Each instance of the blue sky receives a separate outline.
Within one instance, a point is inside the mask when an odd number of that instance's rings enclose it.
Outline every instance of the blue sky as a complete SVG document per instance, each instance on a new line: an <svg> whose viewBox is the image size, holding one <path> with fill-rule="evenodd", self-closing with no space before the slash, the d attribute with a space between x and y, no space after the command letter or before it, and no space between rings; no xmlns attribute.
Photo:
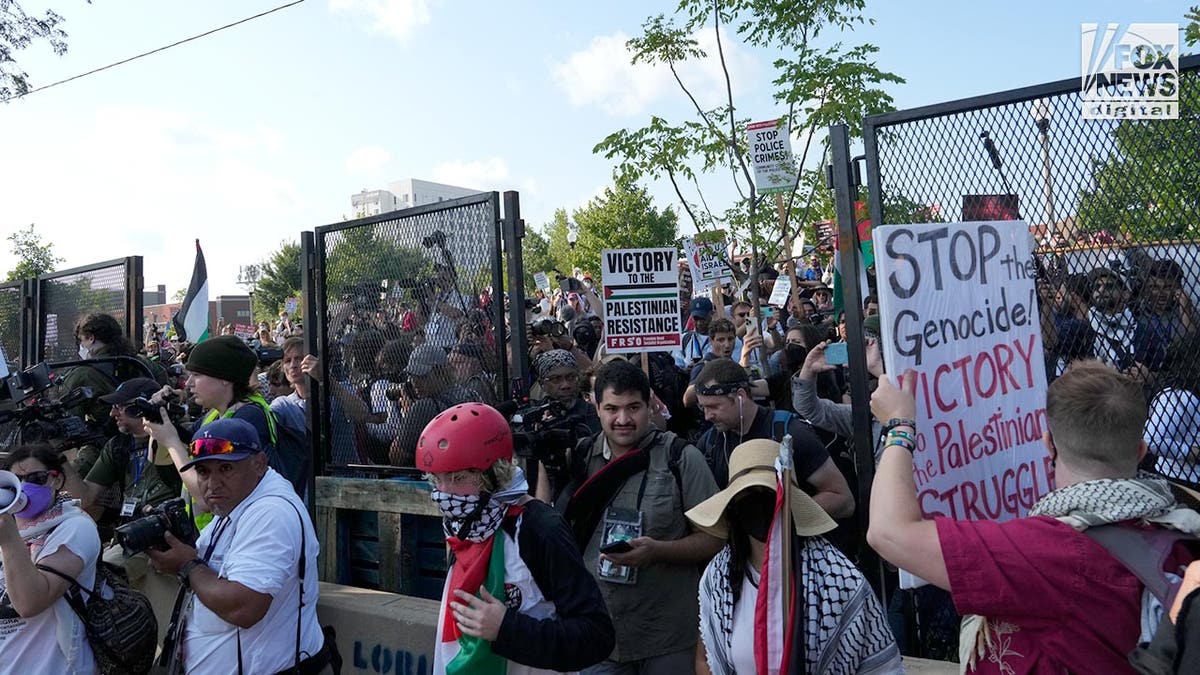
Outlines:
<svg viewBox="0 0 1200 675"><path fill-rule="evenodd" d="M411 176L488 190L519 190L526 222L540 226L558 207L578 208L610 183L612 164L590 152L595 143L616 129L643 125L652 113L681 120L687 103L662 71L630 67L622 46L648 15L673 11L671 2L454 2L446 0L308 0L303 4L174 49L0 106L0 235L34 222L69 267L130 255L144 255L147 288L166 283L169 293L188 284L194 237L202 239L214 294L237 292L236 267L262 258L300 232L350 215L350 194ZM868 41L879 47L878 63L908 80L889 89L900 109L1069 77L1080 73L1080 22L1181 21L1188 2L874 1L866 9L876 23L841 37L850 45ZM63 58L40 46L20 53L20 61L37 87L283 4L253 0L186 3L145 0L52 0L49 5L65 16L70 48ZM759 120L779 114L770 101L771 54L733 43L727 42L738 108ZM719 103L720 83L710 62L683 71L705 105ZM710 204L719 209L730 187L717 179L705 184ZM669 185L650 185L661 208L675 204ZM6 247L0 253L0 271L15 264ZM46 3L25 1L28 11ZM711 28L699 40L711 42Z"/></svg>

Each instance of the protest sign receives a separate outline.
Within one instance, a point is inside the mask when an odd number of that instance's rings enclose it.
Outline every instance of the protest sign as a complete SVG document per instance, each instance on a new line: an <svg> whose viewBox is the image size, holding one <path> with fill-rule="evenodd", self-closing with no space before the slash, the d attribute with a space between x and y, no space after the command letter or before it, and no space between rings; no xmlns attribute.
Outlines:
<svg viewBox="0 0 1200 675"><path fill-rule="evenodd" d="M9 373L7 358L2 345L0 345L0 378L8 377Z"/></svg>
<svg viewBox="0 0 1200 675"><path fill-rule="evenodd" d="M655 248L651 249L606 249L601 253L602 283L604 291L604 333L607 353L628 353L670 351L680 347L682 327L680 307L677 253L674 248Z"/></svg>
<svg viewBox="0 0 1200 675"><path fill-rule="evenodd" d="M534 276L535 283L537 288L548 291L551 289L550 281L547 273L543 272L536 272Z"/></svg>
<svg viewBox="0 0 1200 675"><path fill-rule="evenodd" d="M1052 464L1044 447L1046 379L1035 282L1036 270L1028 227L1022 220L965 223L879 226L874 233L882 331L884 359L893 379L911 367L916 373L917 429L914 474L920 506L925 517L941 515L956 519L1004 521L1025 516L1034 503L1052 490Z"/></svg>
<svg viewBox="0 0 1200 675"><path fill-rule="evenodd" d="M299 299L294 297L289 297L285 299L285 311L290 315L294 315L297 311L299 307Z"/></svg>
<svg viewBox="0 0 1200 675"><path fill-rule="evenodd" d="M747 127L748 145L754 170L755 188L762 194L788 192L794 187L797 179L787 126L778 120L751 123Z"/></svg>
<svg viewBox="0 0 1200 675"><path fill-rule="evenodd" d="M697 244L693 238L683 238L683 245L684 252L692 275L695 293L704 293L716 285L733 280L733 274L724 261L726 246L724 239L714 242L706 242Z"/></svg>
<svg viewBox="0 0 1200 675"><path fill-rule="evenodd" d="M777 307L783 307L786 305L792 286L790 277L780 276L775 281L772 292L768 300L768 304Z"/></svg>

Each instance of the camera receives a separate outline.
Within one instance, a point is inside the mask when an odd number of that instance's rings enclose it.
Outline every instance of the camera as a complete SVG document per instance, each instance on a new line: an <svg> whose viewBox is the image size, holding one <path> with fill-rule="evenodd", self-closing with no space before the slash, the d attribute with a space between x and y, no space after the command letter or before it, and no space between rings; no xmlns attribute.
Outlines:
<svg viewBox="0 0 1200 675"><path fill-rule="evenodd" d="M132 521L115 529L116 540L121 545L126 556L132 556L150 549L165 551L169 549L165 541L165 535L168 531L179 540L189 545L194 545L199 534L182 498L175 498L161 503L147 516Z"/></svg>
<svg viewBox="0 0 1200 675"><path fill-rule="evenodd" d="M401 372L399 375L399 382L390 386L385 389L385 395L387 399L394 402L399 400L403 397L407 398L411 401L415 401L418 397L411 381L406 373Z"/></svg>
<svg viewBox="0 0 1200 675"><path fill-rule="evenodd" d="M268 367L273 363L283 359L283 352L282 348L276 347L260 347L254 350L258 358L259 366L264 369Z"/></svg>
<svg viewBox="0 0 1200 675"><path fill-rule="evenodd" d="M149 420L156 423L160 421L159 408L165 408L168 420L173 423L180 424L187 416L187 410L173 394L157 405L144 397L139 397L132 400L125 407L125 413L131 416Z"/></svg>
<svg viewBox="0 0 1200 675"><path fill-rule="evenodd" d="M530 323L530 330L532 335L536 337L547 336L558 338L566 335L567 330L565 324L550 317L542 317Z"/></svg>
<svg viewBox="0 0 1200 675"><path fill-rule="evenodd" d="M422 245L426 248L431 248L435 246L444 247L446 243L446 236L444 232L439 230L432 234L423 238L422 241Z"/></svg>
<svg viewBox="0 0 1200 675"><path fill-rule="evenodd" d="M0 425L15 422L7 435L0 439L0 450L10 444L35 443L49 443L63 451L87 445L100 445L105 439L105 434L87 423L82 417L71 413L71 409L96 396L90 387L78 387L55 401L46 395L53 385L48 364L43 362L0 379Z"/></svg>
<svg viewBox="0 0 1200 675"><path fill-rule="evenodd" d="M528 298L524 300L524 309L529 312L535 314L539 314L541 311L541 306L539 301L535 299L530 299Z"/></svg>
<svg viewBox="0 0 1200 675"><path fill-rule="evenodd" d="M519 407L516 401L505 401L495 407L508 419L513 436L515 455L539 459L552 477L560 477L568 470L567 451L573 448L581 434L587 436L586 422L581 415L569 414L562 404L552 399Z"/></svg>

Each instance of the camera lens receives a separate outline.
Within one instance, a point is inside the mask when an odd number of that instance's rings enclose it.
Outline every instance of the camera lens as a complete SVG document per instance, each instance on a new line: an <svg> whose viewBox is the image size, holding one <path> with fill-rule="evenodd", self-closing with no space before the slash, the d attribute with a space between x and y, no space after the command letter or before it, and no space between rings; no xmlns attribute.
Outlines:
<svg viewBox="0 0 1200 675"><path fill-rule="evenodd" d="M115 529L115 537L127 556L135 555L153 547L159 547L165 545L164 535L168 527L167 519L156 513L133 521Z"/></svg>

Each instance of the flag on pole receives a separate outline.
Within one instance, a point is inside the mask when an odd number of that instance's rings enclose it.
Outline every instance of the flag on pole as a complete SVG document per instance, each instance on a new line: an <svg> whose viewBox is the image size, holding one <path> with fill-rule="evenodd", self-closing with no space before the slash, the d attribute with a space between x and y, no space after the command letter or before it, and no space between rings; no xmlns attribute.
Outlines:
<svg viewBox="0 0 1200 675"><path fill-rule="evenodd" d="M209 315L209 305L208 301L209 291L205 261L198 238L196 244L196 256L191 280L180 309L171 320L179 340L199 343L208 337Z"/></svg>
<svg viewBox="0 0 1200 675"><path fill-rule="evenodd" d="M793 562L790 558L793 530L788 496L791 470L778 457L775 464L777 480L775 512L767 538L755 609L754 651L757 675L782 675L794 672L794 639L804 639L795 632L798 595L794 587Z"/></svg>
<svg viewBox="0 0 1200 675"><path fill-rule="evenodd" d="M869 293L868 279L866 269L874 264L874 258L871 222L864 202L855 202L855 217L856 221L860 254L860 265L857 270L860 292L864 296ZM835 244L833 291L833 300L835 317L843 311L843 275L850 272L843 268L840 252L840 244Z"/></svg>

